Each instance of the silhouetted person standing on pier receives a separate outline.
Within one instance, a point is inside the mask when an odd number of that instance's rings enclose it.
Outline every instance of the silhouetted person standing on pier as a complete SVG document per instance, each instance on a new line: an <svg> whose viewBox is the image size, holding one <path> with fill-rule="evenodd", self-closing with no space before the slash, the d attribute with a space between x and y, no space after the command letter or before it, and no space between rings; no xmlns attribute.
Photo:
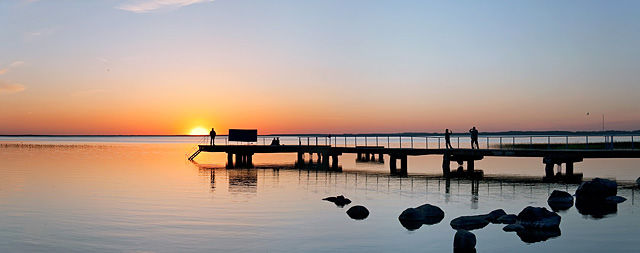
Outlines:
<svg viewBox="0 0 640 253"><path fill-rule="evenodd" d="M216 133L213 127L210 132L210 145L213 145L211 146L215 145L215 142L214 142L216 135Z"/></svg>
<svg viewBox="0 0 640 253"><path fill-rule="evenodd" d="M450 138L452 133L448 128L447 130L446 128L445 133L446 149L453 149L453 147L452 147Z"/></svg>
<svg viewBox="0 0 640 253"><path fill-rule="evenodd" d="M469 130L469 131L471 135L471 148L474 149L479 149L478 138L478 131L475 126L473 128Z"/></svg>

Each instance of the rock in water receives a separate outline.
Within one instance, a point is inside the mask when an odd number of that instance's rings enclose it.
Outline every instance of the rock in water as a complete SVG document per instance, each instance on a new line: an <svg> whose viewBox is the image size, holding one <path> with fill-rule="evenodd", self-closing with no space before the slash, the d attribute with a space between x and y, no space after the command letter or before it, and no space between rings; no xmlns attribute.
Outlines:
<svg viewBox="0 0 640 253"><path fill-rule="evenodd" d="M525 229L522 225L516 224L509 224L503 228L504 231L509 232L520 231Z"/></svg>
<svg viewBox="0 0 640 253"><path fill-rule="evenodd" d="M456 234L455 232L453 247L454 247L454 252L471 252L475 250L476 240L476 238L474 234L468 231L464 230L457 230Z"/></svg>
<svg viewBox="0 0 640 253"><path fill-rule="evenodd" d="M336 206L341 207L343 207L351 203L351 200L350 200L346 198L342 195L338 195L340 196L333 197L329 197L322 199L331 202L333 202Z"/></svg>
<svg viewBox="0 0 640 253"><path fill-rule="evenodd" d="M357 205L356 205L347 210L347 215L353 219L360 220L365 219L368 217L369 213L368 209L363 206Z"/></svg>
<svg viewBox="0 0 640 253"><path fill-rule="evenodd" d="M490 223L486 218L486 215L476 215L474 216L461 216L454 219L450 222L451 227L454 229L459 230L459 229L466 230L470 230L482 228L486 226Z"/></svg>
<svg viewBox="0 0 640 253"><path fill-rule="evenodd" d="M517 217L516 224L519 224L526 228L532 228L545 229L558 228L561 220L561 217L557 214L553 212L549 211L543 207L534 207L528 206L519 213Z"/></svg>
<svg viewBox="0 0 640 253"><path fill-rule="evenodd" d="M640 187L640 177L638 177L638 179L636 181L637 186Z"/></svg>
<svg viewBox="0 0 640 253"><path fill-rule="evenodd" d="M497 219L497 222L503 224L512 224L516 223L517 217L516 215L512 214L507 214L502 216Z"/></svg>
<svg viewBox="0 0 640 253"><path fill-rule="evenodd" d="M425 204L415 208L409 208L403 211L398 218L401 224L406 228L410 230L414 230L420 228L424 224L430 225L439 223L443 219L445 215L443 210L436 206Z"/></svg>
<svg viewBox="0 0 640 253"><path fill-rule="evenodd" d="M550 206L553 211L567 210L573 206L574 199L572 195L567 192L564 191L554 190L549 197L547 201L548 205Z"/></svg>
<svg viewBox="0 0 640 253"><path fill-rule="evenodd" d="M485 216L488 221L492 223L497 223L497 219L503 216L508 214L502 209L498 209L491 212Z"/></svg>
<svg viewBox="0 0 640 253"><path fill-rule="evenodd" d="M601 201L610 196L616 196L617 192L617 182L606 179L596 178L590 181L584 182L580 185L576 191L575 195L577 199L593 201Z"/></svg>
<svg viewBox="0 0 640 253"><path fill-rule="evenodd" d="M617 203L621 203L627 200L626 199L626 198L619 196L610 196L606 198L605 197L605 201L612 203L619 204Z"/></svg>

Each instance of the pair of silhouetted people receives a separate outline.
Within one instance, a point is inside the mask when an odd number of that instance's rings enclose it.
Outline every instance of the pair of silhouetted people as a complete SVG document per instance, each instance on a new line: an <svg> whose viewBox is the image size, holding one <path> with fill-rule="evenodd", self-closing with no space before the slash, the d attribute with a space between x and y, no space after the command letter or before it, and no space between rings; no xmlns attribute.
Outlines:
<svg viewBox="0 0 640 253"><path fill-rule="evenodd" d="M446 129L445 131L445 135L446 149L453 149L453 148L451 144L450 138L452 133L449 129Z"/></svg>
<svg viewBox="0 0 640 253"><path fill-rule="evenodd" d="M210 132L210 145L215 145L215 142L214 142L216 135L216 133L213 127Z"/></svg>
<svg viewBox="0 0 640 253"><path fill-rule="evenodd" d="M271 141L270 145L275 146L280 145L280 142L279 137L275 137L277 138L272 139L272 143Z"/></svg>
<svg viewBox="0 0 640 253"><path fill-rule="evenodd" d="M471 137L471 148L474 149L479 149L478 138L478 131L475 126L473 128L469 130Z"/></svg>

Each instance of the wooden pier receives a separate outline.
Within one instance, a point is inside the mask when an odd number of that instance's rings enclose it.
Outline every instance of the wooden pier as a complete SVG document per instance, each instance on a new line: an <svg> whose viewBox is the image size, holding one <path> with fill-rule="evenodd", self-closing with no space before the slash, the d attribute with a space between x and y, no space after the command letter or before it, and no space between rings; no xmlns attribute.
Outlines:
<svg viewBox="0 0 640 253"><path fill-rule="evenodd" d="M304 164L304 154L317 155L317 164L327 169L338 170L339 157L346 153L356 154L359 161L384 161L384 155L389 156L389 169L391 174L407 174L408 165L407 156L441 155L443 159L443 175L447 176L451 174L450 163L455 161L460 165L466 164L466 173L473 173L475 169L475 161L481 160L485 157L541 157L544 165L545 177L554 178L554 165L565 164L565 176L574 176L573 165L577 162L581 162L585 159L602 158L640 158L640 150L636 149L505 149L452 149L430 148L391 148L380 146L367 146L339 147L327 145L199 145L197 151L188 158L192 160L201 152L222 152L227 153L227 167L252 167L252 156L257 153L297 153L298 163Z"/></svg>

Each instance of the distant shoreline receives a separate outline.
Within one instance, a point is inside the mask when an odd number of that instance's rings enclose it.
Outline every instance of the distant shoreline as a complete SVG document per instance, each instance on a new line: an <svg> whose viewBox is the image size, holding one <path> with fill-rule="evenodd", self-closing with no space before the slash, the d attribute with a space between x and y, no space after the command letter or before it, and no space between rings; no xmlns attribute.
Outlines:
<svg viewBox="0 0 640 253"><path fill-rule="evenodd" d="M480 132L481 136L505 135L514 136L523 136L521 135L532 136L538 135L545 136L583 136L587 135L592 136L615 135L633 135L640 134L640 130L626 131L616 131L612 130L612 131L534 131L512 131L490 132ZM425 132L404 132L402 133L342 133L338 134L334 133L318 134L272 134L258 135L261 136L308 136L313 137L320 136L324 137L329 135L342 137L357 136L441 136L445 133L437 133L433 132L429 133ZM0 137L188 137L209 136L207 135L138 135L134 134L130 135L123 134L117 135L60 135L38 134L0 134ZM469 134L465 132L466 133L453 133L452 136L464 136ZM226 135L217 135L220 136L228 136Z"/></svg>

